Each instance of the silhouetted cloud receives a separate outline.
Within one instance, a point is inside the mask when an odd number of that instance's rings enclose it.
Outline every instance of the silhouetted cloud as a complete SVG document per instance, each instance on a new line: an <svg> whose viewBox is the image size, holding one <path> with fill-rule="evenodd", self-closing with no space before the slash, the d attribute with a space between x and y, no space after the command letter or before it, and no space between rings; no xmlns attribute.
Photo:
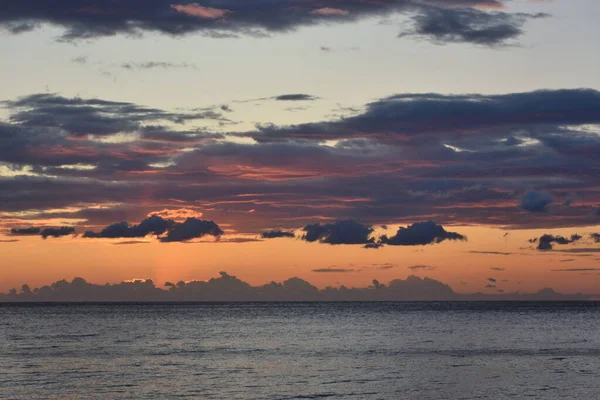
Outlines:
<svg viewBox="0 0 600 400"><path fill-rule="evenodd" d="M392 280L387 286L374 279L373 284L366 288L329 287L320 290L301 278L291 278L281 283L273 282L260 286L252 286L236 277L225 272L220 272L218 277L207 281L169 282L164 283L167 290L157 288L151 279L139 279L121 283L100 285L90 283L81 278L76 278L71 281L62 280L55 283L31 290L28 285L23 285L20 291L13 289L7 294L0 294L0 302L25 302L29 301L58 302L116 302L131 301L135 302L158 301L241 301L441 301L508 300L534 301L539 300L589 300L590 296L581 294L575 295L562 295L551 289L544 289L532 294L514 293L500 295L480 294L456 294L451 287L439 281L415 276Z"/></svg>
<svg viewBox="0 0 600 400"><path fill-rule="evenodd" d="M487 280L490 282L495 283L498 281L494 278L488 278Z"/></svg>
<svg viewBox="0 0 600 400"><path fill-rule="evenodd" d="M419 270L423 270L432 271L438 269L434 266L422 265L416 265L407 267L409 269L414 270L412 271Z"/></svg>
<svg viewBox="0 0 600 400"><path fill-rule="evenodd" d="M126 222L115 223L105 228L99 233L88 231L82 236L85 238L142 238L151 235L158 236L161 242L180 242L203 237L207 235L218 237L222 235L223 231L212 221L201 220L193 217L187 218L184 222L180 223L170 219L164 219L158 215L153 215L136 225L130 225Z"/></svg>
<svg viewBox="0 0 600 400"><path fill-rule="evenodd" d="M421 222L410 225L407 227L400 227L396 234L389 238L385 235L381 237L381 243L396 246L407 246L424 245L436 243L440 243L446 240L457 240L466 241L467 237L455 232L448 232L441 226L432 221L428 221L426 222Z"/></svg>
<svg viewBox="0 0 600 400"><path fill-rule="evenodd" d="M295 236L296 235L292 232L279 230L274 230L270 231L266 231L261 233L261 237L266 239L281 238L294 238Z"/></svg>
<svg viewBox="0 0 600 400"><path fill-rule="evenodd" d="M307 94L287 94L283 95L280 95L275 97L274 99L278 101L309 101L316 100L317 98L311 95Z"/></svg>
<svg viewBox="0 0 600 400"><path fill-rule="evenodd" d="M499 271L505 271L505 268L497 267L493 267L489 269L492 269L490 270Z"/></svg>
<svg viewBox="0 0 600 400"><path fill-rule="evenodd" d="M547 206L553 202L552 196L547 193L540 192L536 191L527 191L523 196L520 202L520 206L523 210L531 212L543 212L547 211Z"/></svg>
<svg viewBox="0 0 600 400"><path fill-rule="evenodd" d="M176 223L167 232L167 236L160 238L160 242L175 242L186 241L191 239L200 238L208 235L210 236L219 237L224 233L217 224L212 221L201 220L194 218L188 218L182 223Z"/></svg>
<svg viewBox="0 0 600 400"><path fill-rule="evenodd" d="M600 243L600 233L594 233L590 234L591 237L596 243Z"/></svg>
<svg viewBox="0 0 600 400"><path fill-rule="evenodd" d="M314 269L310 271L312 272L319 273L343 273L352 272L356 271L354 269L336 268L322 268L318 269Z"/></svg>
<svg viewBox="0 0 600 400"><path fill-rule="evenodd" d="M529 240L530 243L538 243L537 250L552 250L553 248L552 244L555 243L560 245L564 245L568 244L573 243L580 240L582 236L576 234L572 235L570 239L568 239L562 236L557 235L557 236L549 234L545 234L538 238L534 238Z"/></svg>
<svg viewBox="0 0 600 400"><path fill-rule="evenodd" d="M31 227L27 228L12 228L11 230L11 234L17 236L21 236L38 235L41 233L41 229L36 227Z"/></svg>
<svg viewBox="0 0 600 400"><path fill-rule="evenodd" d="M73 235L75 234L75 230L76 229L71 226L63 226L59 228L47 228L42 230L41 234L42 238L46 239L49 237L60 238L58 237Z"/></svg>
<svg viewBox="0 0 600 400"><path fill-rule="evenodd" d="M319 242L333 245L348 244L363 244L374 243L374 238L370 237L374 230L371 226L364 225L352 220L346 220L323 224L314 224L305 226L302 231L306 232L301 238L308 242Z"/></svg>
<svg viewBox="0 0 600 400"><path fill-rule="evenodd" d="M174 225L174 221L170 220L166 220L159 216L154 215L144 220L138 225L133 225L131 226L125 221L113 224L105 228L99 233L88 231L82 236L85 238L142 238L152 234L156 236L161 235Z"/></svg>
<svg viewBox="0 0 600 400"><path fill-rule="evenodd" d="M496 288L496 285L488 284L484 286L486 287L484 288Z"/></svg>

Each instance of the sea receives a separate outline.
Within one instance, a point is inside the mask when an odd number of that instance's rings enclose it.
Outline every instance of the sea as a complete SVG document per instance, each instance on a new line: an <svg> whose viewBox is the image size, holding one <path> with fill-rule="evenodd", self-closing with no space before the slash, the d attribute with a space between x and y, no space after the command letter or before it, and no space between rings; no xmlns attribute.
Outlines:
<svg viewBox="0 0 600 400"><path fill-rule="evenodd" d="M407 303L212 303L178 304L0 304L0 399L392 399L600 399L600 302L523 302Z"/></svg>

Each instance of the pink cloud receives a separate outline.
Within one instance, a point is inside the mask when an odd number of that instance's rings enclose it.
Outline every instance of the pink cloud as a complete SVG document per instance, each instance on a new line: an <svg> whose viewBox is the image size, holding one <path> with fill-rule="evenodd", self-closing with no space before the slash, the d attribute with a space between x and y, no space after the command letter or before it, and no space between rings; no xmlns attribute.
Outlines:
<svg viewBox="0 0 600 400"><path fill-rule="evenodd" d="M310 13L325 16L339 16L348 15L349 11L347 10L335 8L325 7L323 8L315 9Z"/></svg>
<svg viewBox="0 0 600 400"><path fill-rule="evenodd" d="M222 18L232 11L228 10L201 6L197 3L191 3L186 5L176 4L172 4L171 7L181 13L205 19L217 19Z"/></svg>

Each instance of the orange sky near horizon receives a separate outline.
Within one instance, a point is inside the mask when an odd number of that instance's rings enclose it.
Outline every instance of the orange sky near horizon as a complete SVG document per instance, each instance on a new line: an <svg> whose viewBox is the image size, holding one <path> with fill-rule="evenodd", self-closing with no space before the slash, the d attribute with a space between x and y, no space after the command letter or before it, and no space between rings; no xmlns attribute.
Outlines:
<svg viewBox="0 0 600 400"><path fill-rule="evenodd" d="M365 249L361 246L308 243L295 239L277 239L259 242L237 243L217 242L189 243L160 243L154 240L146 244L115 245L119 240L70 238L44 240L38 237L19 237L17 242L0 242L3 261L0 265L0 293L27 283L33 288L79 276L93 283L113 283L133 279L152 279L158 287L169 281L207 280L218 275L218 271L225 271L253 285L299 277L320 288L330 286L367 287L374 278L385 284L396 277L403 279L412 274L435 279L447 284L460 293L495 293L499 289L509 292L533 292L549 287L563 293L600 293L600 271L557 272L551 270L572 268L581 269L600 267L600 253L570 253L565 251L580 248L589 248L584 239L581 244L557 245L553 251L540 252L527 240L545 233L567 236L576 233L583 235L600 231L600 226L539 230L516 230L508 231L487 227L453 226L452 230L468 236L468 242L447 242L424 246L386 246L377 250ZM343 269L352 271L340 272L312 272L316 269ZM497 279L496 288L485 288L489 278ZM429 267L420 269L408 268L417 265ZM0 240L15 239L5 235ZM480 252L511 253L506 255Z"/></svg>

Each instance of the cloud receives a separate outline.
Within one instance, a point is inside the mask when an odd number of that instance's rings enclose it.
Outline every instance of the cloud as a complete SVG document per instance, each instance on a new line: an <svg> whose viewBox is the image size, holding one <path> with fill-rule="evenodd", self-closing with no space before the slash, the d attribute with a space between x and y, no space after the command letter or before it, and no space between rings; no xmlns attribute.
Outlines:
<svg viewBox="0 0 600 400"><path fill-rule="evenodd" d="M529 242L532 243L538 243L537 249L543 251L548 250L552 250L553 248L552 244L554 243L562 245L573 243L578 241L583 237L576 234L572 235L570 239L568 239L558 235L556 236L549 234L545 234L538 238L530 239Z"/></svg>
<svg viewBox="0 0 600 400"><path fill-rule="evenodd" d="M315 9L310 13L320 15L327 16L344 16L349 14L349 11L347 10L337 8L323 7L324 8Z"/></svg>
<svg viewBox="0 0 600 400"><path fill-rule="evenodd" d="M436 243L440 243L446 240L457 240L466 241L467 237L455 232L448 232L441 226L432 221L428 221L426 222L421 222L410 225L407 227L400 227L395 235L391 237L383 236L380 238L381 243L394 246L407 246L424 245Z"/></svg>
<svg viewBox="0 0 600 400"><path fill-rule="evenodd" d="M274 99L278 101L310 101L318 99L318 98L308 94L286 94L284 95L280 95L275 97Z"/></svg>
<svg viewBox="0 0 600 400"><path fill-rule="evenodd" d="M17 236L40 235L39 234L41 233L41 229L37 227L31 227L27 228L12 228L11 230L11 234Z"/></svg>
<svg viewBox="0 0 600 400"><path fill-rule="evenodd" d="M279 230L274 230L270 231L266 231L261 233L261 237L266 239L281 238L294 238L295 236L296 235L292 232Z"/></svg>
<svg viewBox="0 0 600 400"><path fill-rule="evenodd" d="M174 226L174 220L166 220L159 216L155 215L144 220L138 225L130 225L125 221L113 224L105 228L99 233L88 231L82 236L85 238L142 238L151 235L161 235Z"/></svg>
<svg viewBox="0 0 600 400"><path fill-rule="evenodd" d="M494 255L500 255L505 256L512 255L515 253L509 252L490 251L469 251L469 253L475 254Z"/></svg>
<svg viewBox="0 0 600 400"><path fill-rule="evenodd" d="M75 228L73 227L62 227L58 228L46 228L41 231L41 235L43 239L47 239L48 237L52 237L57 238L70 235L74 235L75 233Z"/></svg>
<svg viewBox="0 0 600 400"><path fill-rule="evenodd" d="M218 277L206 281L170 282L165 283L166 290L157 288L151 279L136 279L115 284L93 284L80 277L69 281L63 280L31 290L28 285L23 285L22 291L12 290L7 294L0 294L0 302L26 301L49 302L96 302L100 301L111 302L136 301L140 302L163 301L167 302L196 301L218 302L226 301L454 301L513 300L588 300L591 296L581 295L562 295L551 289L545 289L533 294L515 293L498 295L482 294L458 294L448 285L433 279L410 276L405 279L395 279L385 285L373 280L374 284L366 288L328 287L320 290L301 278L290 278L280 283L272 282L259 286L253 286L226 272L220 272Z"/></svg>
<svg viewBox="0 0 600 400"><path fill-rule="evenodd" d="M500 43L518 37L523 31L523 25L528 19L537 18L542 14L511 14L502 11L488 12L481 10L493 8L498 9L498 1L483 0L469 1L462 0L430 1L425 2L410 0L380 1L358 1L354 0L326 1L310 0L299 2L292 0L232 0L212 6L197 3L175 3L169 0L129 0L125 2L108 2L104 0L90 0L84 7L72 0L50 5L42 0L32 0L25 4L16 1L4 7L0 20L0 26L12 34L27 32L47 24L58 26L66 29L60 40L67 41L87 39L123 34L135 36L148 32L154 32L172 36L181 36L196 33L215 38L234 37L241 35L263 36L292 31L302 27L326 23L356 21L370 17L391 17L398 14L405 15L414 21L414 30L402 34L431 38L439 42L470 42L487 45Z"/></svg>
<svg viewBox="0 0 600 400"><path fill-rule="evenodd" d="M547 193L535 191L527 191L523 196L520 201L520 206L523 210L531 212L547 212L547 206L553 202L552 196Z"/></svg>
<svg viewBox="0 0 600 400"><path fill-rule="evenodd" d="M495 283L498 281L494 278L488 278L487 280L490 282Z"/></svg>
<svg viewBox="0 0 600 400"><path fill-rule="evenodd" d="M20 228L11 228L11 235L18 236L40 236L44 239L47 239L48 237L52 237L56 238L75 234L75 228L66 226L55 228L51 227L42 229L38 227Z"/></svg>
<svg viewBox="0 0 600 400"><path fill-rule="evenodd" d="M425 265L415 265L413 266L406 267L414 271L419 270L423 270L432 271L437 269L437 267Z"/></svg>
<svg viewBox="0 0 600 400"><path fill-rule="evenodd" d="M354 269L334 268L322 268L318 269L314 269L310 271L312 272L319 273L343 273L352 272L356 271Z"/></svg>
<svg viewBox="0 0 600 400"><path fill-rule="evenodd" d="M569 269L553 269L550 271L555 272L577 272L596 271L600 271L600 268L573 268Z"/></svg>
<svg viewBox="0 0 600 400"><path fill-rule="evenodd" d="M600 233L594 233L590 234L590 236L596 243L600 243Z"/></svg>
<svg viewBox="0 0 600 400"><path fill-rule="evenodd" d="M105 228L99 233L88 231L82 236L85 238L142 238L151 235L158 236L161 242L182 242L197 238L201 238L208 235L216 237L220 237L224 232L212 221L201 220L194 217L188 217L185 221L180 223L169 219L164 219L156 214L135 225L130 225L126 222L115 223Z"/></svg>
<svg viewBox="0 0 600 400"><path fill-rule="evenodd" d="M484 286L486 287L484 288L496 288L496 285L488 284Z"/></svg>
<svg viewBox="0 0 600 400"><path fill-rule="evenodd" d="M122 68L130 70L137 69L186 69L184 68L198 69L196 65L192 64L184 63L176 63L156 61L151 61L147 62L139 63L129 62L121 64Z"/></svg>
<svg viewBox="0 0 600 400"><path fill-rule="evenodd" d="M530 19L545 18L548 14L527 14L523 13L511 14L503 12L488 12L470 8L453 8L432 7L422 9L414 19L413 28L400 34L400 38L413 36L430 40L437 44L456 43L470 43L487 46L503 45L523 34L522 26Z"/></svg>
<svg viewBox="0 0 600 400"><path fill-rule="evenodd" d="M309 242L318 242L332 245L349 244L365 244L374 243L374 239L370 237L374 230L371 226L364 225L352 220L345 220L326 224L314 224L305 226L302 230L306 233L302 236L302 240Z"/></svg>
<svg viewBox="0 0 600 400"><path fill-rule="evenodd" d="M228 13L232 13L230 10L207 7L202 6L197 3L191 3L186 5L172 4L171 7L181 13L200 18L207 19L217 19L225 17Z"/></svg>
<svg viewBox="0 0 600 400"><path fill-rule="evenodd" d="M489 269L492 269L490 270L499 271L505 271L505 268L495 267L493 267Z"/></svg>
<svg viewBox="0 0 600 400"><path fill-rule="evenodd" d="M168 230L166 236L160 238L160 242L178 242L185 241L197 238L201 238L208 235L216 237L220 237L224 232L220 229L218 225L211 221L200 220L195 218L188 218L182 223L175 223L172 228Z"/></svg>

